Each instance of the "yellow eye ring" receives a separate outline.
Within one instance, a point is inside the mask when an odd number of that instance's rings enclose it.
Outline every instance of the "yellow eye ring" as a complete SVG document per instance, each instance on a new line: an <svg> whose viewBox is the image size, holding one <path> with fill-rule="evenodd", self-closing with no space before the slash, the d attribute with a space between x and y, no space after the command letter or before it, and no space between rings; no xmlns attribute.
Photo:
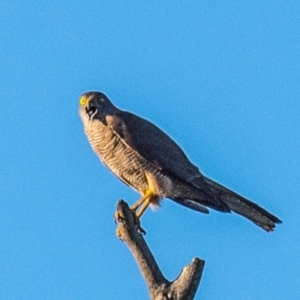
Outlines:
<svg viewBox="0 0 300 300"><path fill-rule="evenodd" d="M82 96L80 99L80 104L84 106L85 105L87 104L87 100L85 96Z"/></svg>

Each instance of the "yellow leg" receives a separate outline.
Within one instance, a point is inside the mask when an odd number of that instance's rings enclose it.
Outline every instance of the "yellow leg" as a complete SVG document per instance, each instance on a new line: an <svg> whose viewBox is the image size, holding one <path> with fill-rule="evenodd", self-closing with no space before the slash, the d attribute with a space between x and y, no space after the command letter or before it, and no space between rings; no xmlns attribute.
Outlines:
<svg viewBox="0 0 300 300"><path fill-rule="evenodd" d="M152 195L145 199L141 206L139 211L137 212L133 212L135 219L135 221L138 227L138 231L142 234L146 234L146 231L141 227L140 223L140 219L143 214L146 210L147 208L150 204L152 199L155 198L157 198Z"/></svg>
<svg viewBox="0 0 300 300"><path fill-rule="evenodd" d="M140 209L136 214L136 218L139 220L140 219L142 215L145 211L151 202L152 198L150 195L143 203Z"/></svg>
<svg viewBox="0 0 300 300"><path fill-rule="evenodd" d="M153 193L150 188L131 208L131 212L132 211L134 215L135 221L138 227L138 230L143 234L145 234L146 233L144 229L140 226L140 219L143 214L152 201L154 201L158 200L158 197L153 195ZM139 210L139 211L136 210L140 209Z"/></svg>
<svg viewBox="0 0 300 300"><path fill-rule="evenodd" d="M149 189L134 205L132 205L130 209L134 212L136 212L136 211L147 199L153 195L152 191Z"/></svg>

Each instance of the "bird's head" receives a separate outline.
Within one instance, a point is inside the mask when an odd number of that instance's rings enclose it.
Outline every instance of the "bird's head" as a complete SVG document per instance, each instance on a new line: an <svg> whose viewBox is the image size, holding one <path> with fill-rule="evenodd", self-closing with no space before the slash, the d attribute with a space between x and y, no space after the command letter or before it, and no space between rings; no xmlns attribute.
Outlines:
<svg viewBox="0 0 300 300"><path fill-rule="evenodd" d="M86 120L92 120L96 118L100 120L100 121L104 121L106 116L114 113L118 110L117 109L110 101L107 97L107 96L100 92L89 92L82 94L79 101L80 102L80 106L79 111L81 117Z"/></svg>

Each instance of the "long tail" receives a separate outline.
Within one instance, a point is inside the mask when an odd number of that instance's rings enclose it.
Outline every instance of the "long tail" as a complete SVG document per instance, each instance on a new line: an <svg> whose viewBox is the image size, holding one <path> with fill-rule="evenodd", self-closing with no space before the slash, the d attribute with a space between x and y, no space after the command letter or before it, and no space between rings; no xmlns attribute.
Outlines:
<svg viewBox="0 0 300 300"><path fill-rule="evenodd" d="M283 223L280 219L270 213L256 204L248 200L234 192L223 186L204 176L205 181L207 182L209 187L214 194L219 194L220 199L233 211L247 218L257 225L261 227L265 230L269 232L275 230L276 224Z"/></svg>

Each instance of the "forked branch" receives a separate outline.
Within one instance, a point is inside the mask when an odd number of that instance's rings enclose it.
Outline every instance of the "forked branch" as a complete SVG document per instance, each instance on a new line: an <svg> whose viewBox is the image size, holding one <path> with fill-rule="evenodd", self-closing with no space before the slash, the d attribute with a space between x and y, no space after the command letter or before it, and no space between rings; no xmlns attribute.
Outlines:
<svg viewBox="0 0 300 300"><path fill-rule="evenodd" d="M151 299L156 300L192 300L196 293L202 274L205 262L195 257L190 265L185 266L177 278L172 282L168 281L163 275L156 262L142 235L139 231L136 224L135 225L133 214L125 201L121 200L118 203L116 212L118 227L118 234L128 247L133 255L148 286Z"/></svg>

